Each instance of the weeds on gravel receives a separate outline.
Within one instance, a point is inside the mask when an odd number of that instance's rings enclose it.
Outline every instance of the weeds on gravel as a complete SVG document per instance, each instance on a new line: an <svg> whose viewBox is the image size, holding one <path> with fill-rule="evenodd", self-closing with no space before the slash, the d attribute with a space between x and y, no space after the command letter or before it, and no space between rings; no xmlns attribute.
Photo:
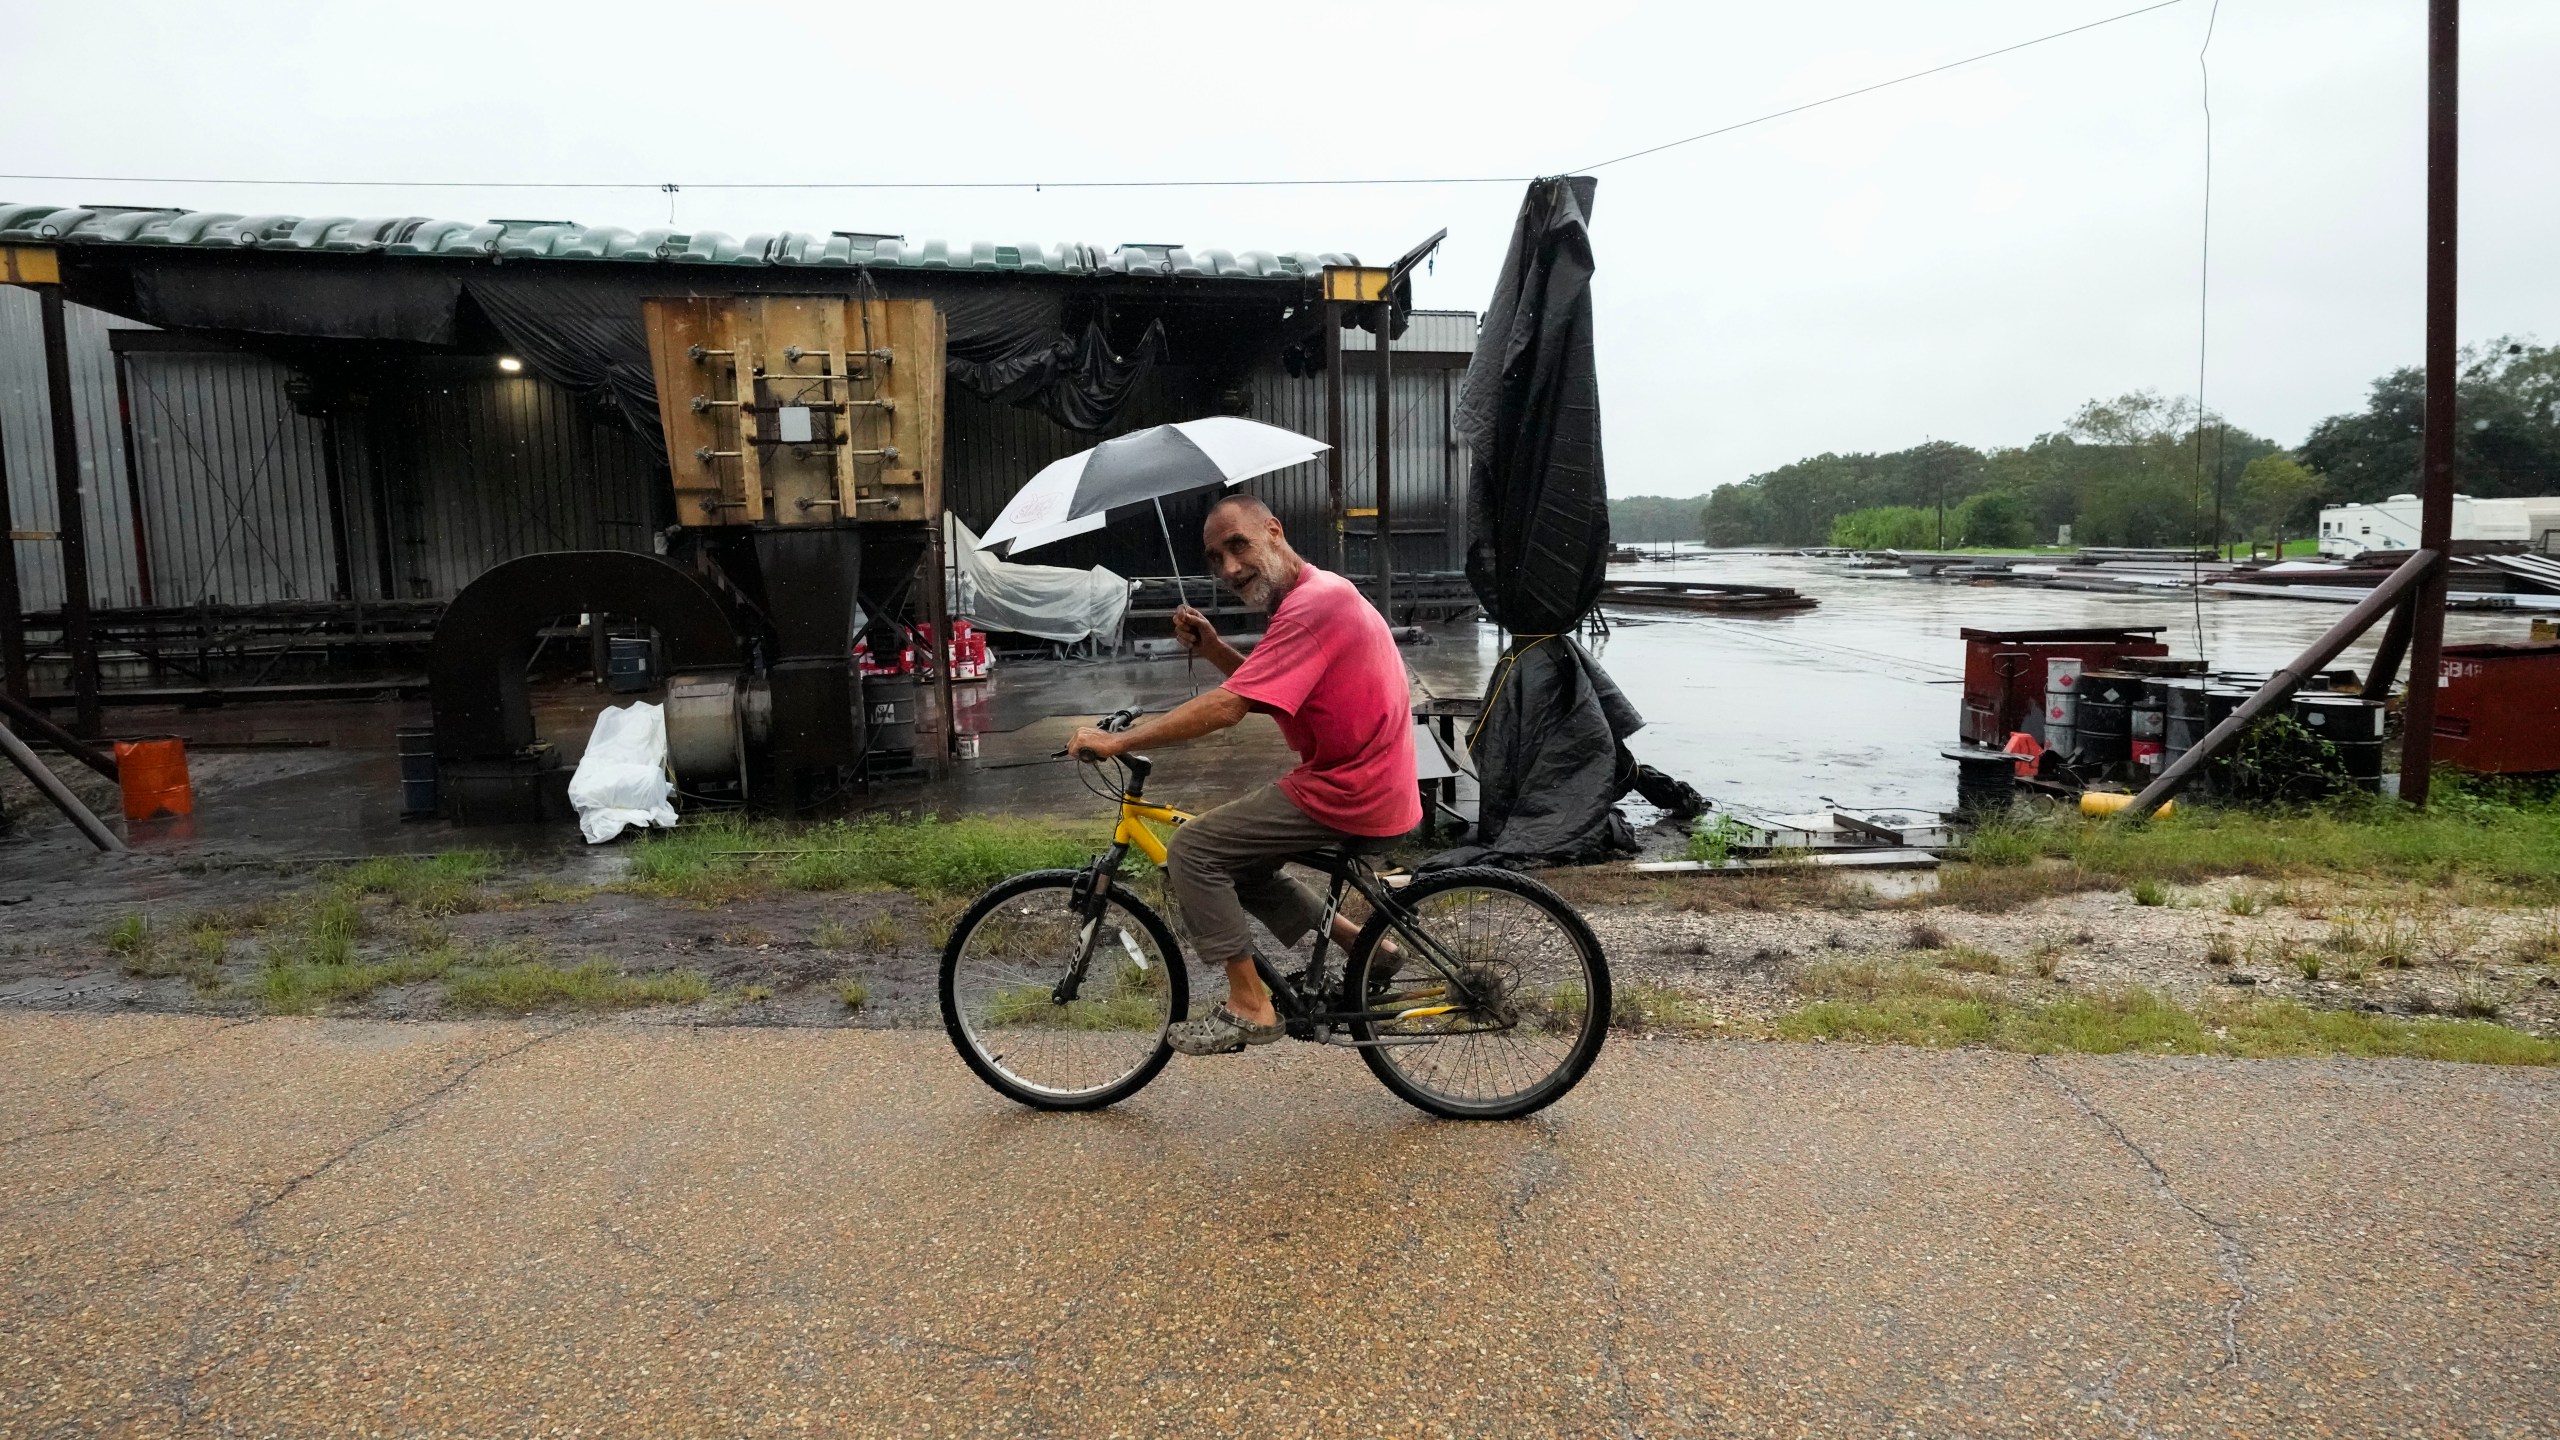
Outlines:
<svg viewBox="0 0 2560 1440"><path fill-rule="evenodd" d="M2168 892L2158 882L2146 879L2135 882L2129 889L2130 896L2138 907L2161 907L2168 903Z"/></svg>
<svg viewBox="0 0 2560 1440"><path fill-rule="evenodd" d="M1947 948L1938 954L1935 962L1939 968L1962 973L1997 976L2005 973L2005 963L1997 954L1976 947L1959 945Z"/></svg>
<svg viewBox="0 0 2560 1440"><path fill-rule="evenodd" d="M1993 868L2013 868L2030 864L2040 856L2042 847L2037 838L2015 822L2004 817L1984 821L1976 827L1966 844L1964 858L1976 865Z"/></svg>
<svg viewBox="0 0 2560 1440"><path fill-rule="evenodd" d="M2260 913L2265 903L2264 893L2253 888L2234 889L2225 899L2225 909L2229 914L2240 917L2249 917Z"/></svg>
<svg viewBox="0 0 2560 1440"><path fill-rule="evenodd" d="M848 979L839 984L836 992L844 1007L850 1011L859 1011L867 1005L871 997L870 987L866 982L858 979Z"/></svg>
<svg viewBox="0 0 2560 1440"><path fill-rule="evenodd" d="M2510 946L2509 954L2514 961L2521 964L2549 966L2560 965L2560 909L2545 914L2539 926L2520 937Z"/></svg>
<svg viewBox="0 0 2560 1440"><path fill-rule="evenodd" d="M1671 987L1645 982L1622 983L1612 991L1611 1027L1635 1033L1705 1036L1724 1032L1724 1021L1710 1003Z"/></svg>
<svg viewBox="0 0 2560 1440"><path fill-rule="evenodd" d="M2345 1055L2528 1065L2560 1065L2560 1043L2478 1020L2409 1020L2350 1011L2318 1010L2287 1001L2241 1001L2190 1008L2152 991L2139 989L2039 1003L2018 1001L1921 969L1892 970L1870 966L1810 979L1828 995L1776 1020L1772 1030L1782 1038L1837 1040L1944 1047L1961 1045L2036 1053L2151 1053L2255 1057Z"/></svg>
<svg viewBox="0 0 2560 1440"><path fill-rule="evenodd" d="M2240 947L2229 932L2218 932L2208 939L2204 959L2209 966L2228 967L2235 965L2240 957Z"/></svg>
<svg viewBox="0 0 2560 1440"><path fill-rule="evenodd" d="M628 889L713 905L783 888L809 891L902 890L926 896L973 895L999 879L1026 870L1079 865L1100 847L1100 836L1088 829L991 817L907 820L874 819L809 826L721 818L685 824L672 832L645 839L633 848Z"/></svg>

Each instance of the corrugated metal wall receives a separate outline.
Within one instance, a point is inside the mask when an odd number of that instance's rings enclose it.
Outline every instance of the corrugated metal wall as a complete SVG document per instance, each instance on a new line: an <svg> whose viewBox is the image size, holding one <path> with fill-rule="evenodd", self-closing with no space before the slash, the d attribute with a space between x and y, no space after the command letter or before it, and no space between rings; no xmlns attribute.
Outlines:
<svg viewBox="0 0 2560 1440"><path fill-rule="evenodd" d="M663 470L642 442L616 419L586 410L569 394L528 375L492 375L483 360L437 358L406 362L379 378L361 421L343 421L351 532L358 537L358 589L369 596L416 598L449 596L492 565L524 554L567 549L649 550L667 490ZM391 586L382 588L379 557L388 542Z"/></svg>
<svg viewBox="0 0 2560 1440"><path fill-rule="evenodd" d="M164 606L194 603L250 604L333 598L339 541L330 523L322 421L298 414L287 396L288 368L273 361L247 354L155 351L125 354L125 393L130 406L150 601Z"/></svg>
<svg viewBox="0 0 2560 1440"><path fill-rule="evenodd" d="M1463 491L1466 457L1449 428L1461 370L1399 367L1392 377L1391 421L1392 520L1398 571L1452 571L1462 568L1465 548ZM1346 374L1344 442L1346 509L1372 508L1376 505L1375 374L1362 365ZM1292 378L1274 369L1253 376L1249 417L1326 439L1325 382L1321 376ZM1258 489L1296 534L1321 535L1326 503L1327 471L1319 462L1260 483ZM1350 520L1346 567L1353 574L1374 574L1372 522ZM1303 531L1291 517L1304 516Z"/></svg>
<svg viewBox="0 0 2560 1440"><path fill-rule="evenodd" d="M1462 370L1414 366L1395 372L1393 410L1394 525L1399 570L1446 571L1462 568L1464 551L1462 487L1466 456L1451 444L1449 422ZM971 528L983 531L1014 493L1046 464L1095 444L1096 437L1068 430L1031 411L986 402L957 389L949 393L945 465L945 501ZM1104 531L1045 547L1025 558L1041 563L1080 567L1099 563L1127 576L1166 574L1165 542L1153 515L1143 512ZM1276 363L1252 373L1242 391L1243 415L1320 439L1326 436L1326 386L1322 376L1290 377ZM1321 461L1257 480L1252 487L1273 509L1303 551L1321 556L1327 518L1327 468ZM1346 376L1346 504L1353 509L1375 505L1374 374L1363 364ZM1199 374L1165 366L1123 413L1126 430L1221 412L1220 399ZM1186 573L1198 574L1193 547L1208 500L1195 498L1165 506ZM1354 520L1347 548L1349 570L1356 575L1375 572L1367 520Z"/></svg>
<svg viewBox="0 0 2560 1440"><path fill-rule="evenodd" d="M79 428L83 505L93 597L101 605L141 604L117 407L114 362L107 337L112 330L150 328L79 305L65 306L65 328L73 380L73 412ZM50 532L58 529L51 433L38 296L30 289L0 285L0 459L5 459L12 530ZM60 557L51 541L14 541L23 605L30 611L54 609L62 598Z"/></svg>
<svg viewBox="0 0 2560 1440"><path fill-rule="evenodd" d="M129 497L139 490L152 602L249 604L334 596L342 562L351 594L367 598L448 597L494 563L546 549L649 549L666 502L663 469L636 435L538 379L493 373L484 357L425 357L377 363L363 389L371 397L325 420L296 413L286 391L292 371L266 358L230 351L137 350L124 356L139 486L127 481L110 330L148 328L75 306L68 311L96 603L120 607L145 603ZM1442 349L1395 372L1396 547L1400 570L1445 571L1461 567L1464 455L1451 446L1448 423L1461 373ZM985 402L954 388L948 397L945 498L967 523L982 530L1017 488L1046 464L1096 443L1034 412ZM0 286L0 423L16 529L55 529L38 302L26 291ZM1255 372L1233 397L1219 395L1206 372L1170 365L1150 373L1122 417L1126 429L1230 410L1321 438L1326 431L1323 377L1290 378L1275 364ZM1108 566L1125 574L1165 574L1164 542L1150 514L1034 554L1043 563ZM1319 461L1256 484L1309 554L1325 552L1326 469ZM1374 504L1373 381L1362 356L1346 376L1347 499L1354 509ZM27 609L60 604L59 561L50 542L16 542ZM1473 316L1420 314L1397 352L1472 341ZM1205 497L1166 507L1189 573ZM343 535L331 514L327 473L332 443L339 462ZM1370 573L1370 535L1349 537L1349 570Z"/></svg>

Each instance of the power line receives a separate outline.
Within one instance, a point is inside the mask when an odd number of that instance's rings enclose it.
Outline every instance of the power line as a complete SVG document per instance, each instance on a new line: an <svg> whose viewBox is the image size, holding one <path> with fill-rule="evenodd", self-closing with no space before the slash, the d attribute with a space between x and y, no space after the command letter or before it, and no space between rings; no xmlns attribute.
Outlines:
<svg viewBox="0 0 2560 1440"><path fill-rule="evenodd" d="M728 181L724 182L456 180L370 180L55 174L0 174L0 180L47 183L258 186L345 188L626 191L731 190L848 191L899 190L935 191L1329 187L1351 187L1522 184L1540 177L1526 175L1405 176L1399 177L1014 181ZM1781 119L2182 4L2187 0L2160 1L2105 18L1620 155L1567 173L1585 173Z"/></svg>
<svg viewBox="0 0 2560 1440"><path fill-rule="evenodd" d="M1625 154L1586 166L1573 173L1583 173L1703 140L1941 73L2180 4L2186 0L2158 0L2154 4L1863 87Z"/></svg>

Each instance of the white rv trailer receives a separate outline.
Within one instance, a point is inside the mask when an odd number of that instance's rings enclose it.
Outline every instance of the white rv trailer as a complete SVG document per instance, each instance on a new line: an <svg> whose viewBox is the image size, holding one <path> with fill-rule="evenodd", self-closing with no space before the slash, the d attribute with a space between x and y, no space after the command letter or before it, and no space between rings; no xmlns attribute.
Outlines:
<svg viewBox="0 0 2560 1440"><path fill-rule="evenodd" d="M2421 502L2416 495L2399 494L2380 502L2323 508L2319 515L2318 550L2324 557L2349 558L2369 550L2408 550L2420 544ZM2458 494L2453 501L2452 539L2518 542L2535 551L2560 554L2560 496L2480 500Z"/></svg>

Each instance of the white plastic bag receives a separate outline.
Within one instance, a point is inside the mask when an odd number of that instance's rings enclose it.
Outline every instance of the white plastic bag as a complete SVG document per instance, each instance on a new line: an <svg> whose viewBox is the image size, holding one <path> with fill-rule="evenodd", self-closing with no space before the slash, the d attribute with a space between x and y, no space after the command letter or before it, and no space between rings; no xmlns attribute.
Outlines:
<svg viewBox="0 0 2560 1440"><path fill-rule="evenodd" d="M568 799L577 810L584 839L591 844L612 840L627 826L675 826L678 820L670 802L674 787L667 774L668 748L663 711L658 704L638 702L602 711L568 789Z"/></svg>

